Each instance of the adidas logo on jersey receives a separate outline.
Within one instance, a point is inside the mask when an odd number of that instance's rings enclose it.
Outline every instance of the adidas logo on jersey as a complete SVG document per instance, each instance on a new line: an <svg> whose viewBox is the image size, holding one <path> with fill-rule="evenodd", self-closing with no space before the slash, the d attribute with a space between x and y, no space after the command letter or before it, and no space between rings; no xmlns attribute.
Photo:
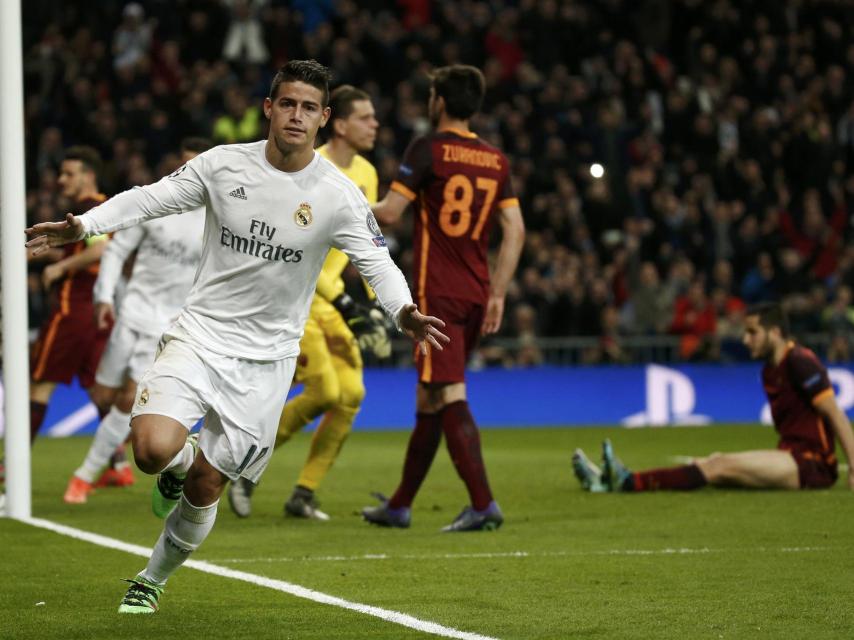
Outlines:
<svg viewBox="0 0 854 640"><path fill-rule="evenodd" d="M228 193L229 196L241 199L246 200L248 199L245 192L244 188L242 186Z"/></svg>

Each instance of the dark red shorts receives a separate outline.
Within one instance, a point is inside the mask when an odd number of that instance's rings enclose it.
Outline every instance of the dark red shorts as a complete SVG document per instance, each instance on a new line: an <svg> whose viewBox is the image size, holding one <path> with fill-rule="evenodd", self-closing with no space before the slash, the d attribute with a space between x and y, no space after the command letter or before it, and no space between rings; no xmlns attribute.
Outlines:
<svg viewBox="0 0 854 640"><path fill-rule="evenodd" d="M429 347L427 355L422 355L418 346L414 352L420 383L451 383L464 382L466 364L468 359L478 342L486 305L461 299L440 297L431 297L421 301L420 311L426 315L436 316L447 324L442 331L450 337L450 342L441 352Z"/></svg>
<svg viewBox="0 0 854 640"><path fill-rule="evenodd" d="M110 335L110 330L98 331L95 324L93 307L84 305L65 313L57 310L52 313L45 324L41 328L39 337L33 348L31 355L31 379L36 382L70 383L76 374L82 388L90 388L94 382L96 370Z"/></svg>
<svg viewBox="0 0 854 640"><path fill-rule="evenodd" d="M821 489L830 487L836 482L838 475L837 460L833 454L824 454L805 449L791 448L789 451L795 460L798 467L800 488L805 489Z"/></svg>

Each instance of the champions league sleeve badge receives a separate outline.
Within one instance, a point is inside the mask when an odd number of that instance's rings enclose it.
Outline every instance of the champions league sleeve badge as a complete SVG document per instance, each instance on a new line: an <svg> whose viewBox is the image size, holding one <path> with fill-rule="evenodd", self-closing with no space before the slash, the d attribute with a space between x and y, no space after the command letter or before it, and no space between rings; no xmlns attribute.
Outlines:
<svg viewBox="0 0 854 640"><path fill-rule="evenodd" d="M311 225L313 221L313 215L311 209L311 207L308 203L302 202L294 213L294 222L300 227L305 228Z"/></svg>
<svg viewBox="0 0 854 640"><path fill-rule="evenodd" d="M369 208L366 218L367 226L372 236L372 241L375 246L380 247L386 247L386 242L379 225L372 211Z"/></svg>

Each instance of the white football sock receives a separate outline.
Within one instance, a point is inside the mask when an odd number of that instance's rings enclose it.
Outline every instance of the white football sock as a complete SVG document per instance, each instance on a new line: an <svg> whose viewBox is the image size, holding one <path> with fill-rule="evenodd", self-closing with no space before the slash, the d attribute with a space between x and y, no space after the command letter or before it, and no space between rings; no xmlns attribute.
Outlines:
<svg viewBox="0 0 854 640"><path fill-rule="evenodd" d="M145 579L158 584L164 584L167 580L201 544L213 528L216 517L218 501L206 507L195 507L182 495L178 505L167 518L164 529L154 548L146 569L141 574Z"/></svg>
<svg viewBox="0 0 854 640"><path fill-rule="evenodd" d="M97 429L96 434L88 452L82 464L73 474L86 482L93 483L97 478L104 467L108 464L109 460L116 448L124 442L130 433L130 414L121 411L114 405L100 423Z"/></svg>
<svg viewBox="0 0 854 640"><path fill-rule="evenodd" d="M193 446L188 440L180 451L164 468L160 473L168 471L180 478L185 477L191 466L195 457L195 450Z"/></svg>

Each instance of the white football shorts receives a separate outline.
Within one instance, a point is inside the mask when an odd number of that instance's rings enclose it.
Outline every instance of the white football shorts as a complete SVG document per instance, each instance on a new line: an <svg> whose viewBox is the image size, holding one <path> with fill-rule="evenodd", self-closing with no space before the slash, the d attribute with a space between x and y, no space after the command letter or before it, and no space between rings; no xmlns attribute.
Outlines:
<svg viewBox="0 0 854 640"><path fill-rule="evenodd" d="M138 382L154 361L160 335L139 332L127 326L119 317L112 330L108 343L100 360L96 374L96 382L107 387L115 388L124 387L126 377Z"/></svg>
<svg viewBox="0 0 854 640"><path fill-rule="evenodd" d="M280 416L296 367L296 357L269 361L243 359L214 353L196 344L174 329L165 335L154 363L140 381L131 415L156 414L172 417L190 430L201 418L205 419L200 435L199 446L209 463L232 480L242 476L256 484L269 461L273 450Z"/></svg>

